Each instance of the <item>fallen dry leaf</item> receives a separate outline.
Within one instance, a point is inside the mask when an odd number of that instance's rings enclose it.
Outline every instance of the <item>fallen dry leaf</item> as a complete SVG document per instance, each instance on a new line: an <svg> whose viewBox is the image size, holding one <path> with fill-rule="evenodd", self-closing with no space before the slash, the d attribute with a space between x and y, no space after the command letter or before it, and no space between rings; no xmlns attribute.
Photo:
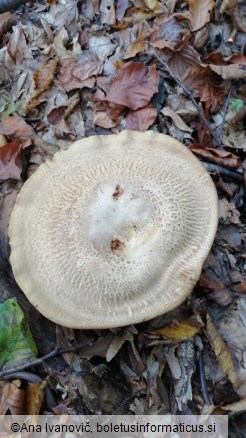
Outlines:
<svg viewBox="0 0 246 438"><path fill-rule="evenodd" d="M1 396L0 403L0 415L5 415L8 411L13 415L23 415L24 393L24 392L20 387L21 383L20 380L14 380L11 382L4 382L4 386L1 392L1 389L0 392Z"/></svg>
<svg viewBox="0 0 246 438"><path fill-rule="evenodd" d="M126 124L125 128L129 130L144 131L146 131L154 122L157 116L157 112L156 109L151 106L147 106L147 107L142 108L135 111L129 111L126 117Z"/></svg>
<svg viewBox="0 0 246 438"><path fill-rule="evenodd" d="M107 351L106 356L106 361L109 362L112 360L121 348L123 344L127 341L132 341L133 339L133 335L130 330L125 329L125 330L115 334L113 339Z"/></svg>
<svg viewBox="0 0 246 438"><path fill-rule="evenodd" d="M234 64L226 65L215 65L209 64L210 68L216 73L226 80L237 80L246 78L246 70L245 70Z"/></svg>
<svg viewBox="0 0 246 438"><path fill-rule="evenodd" d="M24 111L27 112L39 105L42 101L41 95L50 85L54 77L54 75L56 70L57 60L51 60L44 64L41 69L35 71L33 77L33 81L27 95L26 100L24 107Z"/></svg>
<svg viewBox="0 0 246 438"><path fill-rule="evenodd" d="M194 144L189 146L189 148L194 154L207 160L213 163L234 169L236 169L241 166L241 161L239 157L236 155L228 151L204 147L201 146L196 144Z"/></svg>
<svg viewBox="0 0 246 438"><path fill-rule="evenodd" d="M116 17L118 21L121 21L123 18L127 9L128 9L129 5L130 5L129 0L119 0L117 1L116 12Z"/></svg>
<svg viewBox="0 0 246 438"><path fill-rule="evenodd" d="M162 7L161 3L156 0L143 0L146 6L150 9L156 12L160 11L162 8Z"/></svg>
<svg viewBox="0 0 246 438"><path fill-rule="evenodd" d="M165 106L161 111L161 113L165 116L166 116L170 117L177 128L183 131L192 133L193 129L188 127L187 125L178 114L169 107L167 106Z"/></svg>
<svg viewBox="0 0 246 438"><path fill-rule="evenodd" d="M47 383L45 380L44 383L31 383L28 387L26 393L26 413L29 415L38 415L40 412L41 408L44 398L44 389Z"/></svg>
<svg viewBox="0 0 246 438"><path fill-rule="evenodd" d="M219 209L219 218L224 220L225 222L229 224L231 223L236 224L240 224L240 214L238 210L236 208L234 203L232 201L231 203L225 198L221 198L223 199L219 199L218 203Z"/></svg>
<svg viewBox="0 0 246 438"><path fill-rule="evenodd" d="M30 125L29 125L20 117L16 115L12 115L5 118L0 122L0 133L5 135L11 138L15 138L21 140L25 140L29 139L33 137L33 130Z"/></svg>
<svg viewBox="0 0 246 438"><path fill-rule="evenodd" d="M14 179L19 180L21 179L22 167L22 154L23 144L16 140L8 143L0 148L0 180L5 180L10 178Z"/></svg>
<svg viewBox="0 0 246 438"><path fill-rule="evenodd" d="M124 29L135 24L139 23L144 20L151 20L156 14L157 13L153 11L146 8L129 7L131 8L127 9L126 13L124 17L121 22L112 26L113 28L118 29Z"/></svg>
<svg viewBox="0 0 246 438"><path fill-rule="evenodd" d="M16 24L17 20L16 16L12 13L10 12L6 12L2 14L0 14L0 35L1 39L2 37L6 33L11 30L12 27Z"/></svg>
<svg viewBox="0 0 246 438"><path fill-rule="evenodd" d="M158 74L153 65L149 67L143 64L132 61L120 67L109 91L106 97L106 99L110 102L126 106L127 107L132 110L136 110L147 105L152 97L158 90Z"/></svg>
<svg viewBox="0 0 246 438"><path fill-rule="evenodd" d="M223 0L221 5L220 7L220 11L221 15L222 13L227 12L234 8L236 6L237 2L237 0Z"/></svg>
<svg viewBox="0 0 246 438"><path fill-rule="evenodd" d="M204 332L214 350L216 357L218 361L219 365L224 372L226 374L233 385L237 386L237 378L235 369L232 357L230 352L225 342L220 334L217 329L209 313L207 311L206 320L207 320L206 325Z"/></svg>
<svg viewBox="0 0 246 438"><path fill-rule="evenodd" d="M195 64L188 69L183 79L185 85L190 89L194 91L194 96L199 97L201 101L205 103L205 108L213 112L217 111L221 107L225 93L222 83L222 79L217 73L213 72L210 66L203 66L199 64Z"/></svg>
<svg viewBox="0 0 246 438"><path fill-rule="evenodd" d="M223 282L215 280L202 273L198 282L197 287L202 294L208 294L208 297L219 304L223 306L226 306L232 302L232 294L229 290L225 288Z"/></svg>
<svg viewBox="0 0 246 438"><path fill-rule="evenodd" d="M190 31L184 27L183 22L181 19L180 15L174 15L170 16L169 14L162 14L154 20L153 27L153 32L151 36L150 41L151 45L156 48L161 49L167 48L171 50L177 50L183 48L191 37Z"/></svg>
<svg viewBox="0 0 246 438"><path fill-rule="evenodd" d="M122 114L116 112L114 115L114 111L110 111L110 109L106 102L96 102L93 109L94 117L94 121L95 125L97 125L107 129L114 127L120 123L122 119Z"/></svg>
<svg viewBox="0 0 246 438"><path fill-rule="evenodd" d="M186 320L177 324L178 325L169 326L158 329L151 332L153 334L164 336L173 340L180 341L182 341L188 339L193 336L200 331L201 327L205 326L204 325L199 315L193 315L193 316Z"/></svg>
<svg viewBox="0 0 246 438"><path fill-rule="evenodd" d="M103 68L103 62L98 58L96 54L92 53L90 54L82 55L77 58L77 61L73 58L62 59L60 62L61 66L61 70L60 81L66 91L70 91L76 89L80 89L86 87L91 88L95 85L95 80L94 75L97 75L101 73Z"/></svg>
<svg viewBox="0 0 246 438"><path fill-rule="evenodd" d="M179 50L175 50L174 52L169 55L167 62L169 68L174 75L180 79L184 76L188 68L195 64L199 63L200 62L200 58L198 52L189 44Z"/></svg>
<svg viewBox="0 0 246 438"><path fill-rule="evenodd" d="M187 4L188 3L190 15L191 28L193 32L201 28L207 23L210 21L210 17L211 13L215 6L215 1L213 0L186 0Z"/></svg>
<svg viewBox="0 0 246 438"><path fill-rule="evenodd" d="M140 23L136 40L131 44L130 45L127 49L126 56L125 54L124 59L132 58L133 57L137 54L144 51L148 50L149 44L148 40L152 30L148 23L144 21Z"/></svg>

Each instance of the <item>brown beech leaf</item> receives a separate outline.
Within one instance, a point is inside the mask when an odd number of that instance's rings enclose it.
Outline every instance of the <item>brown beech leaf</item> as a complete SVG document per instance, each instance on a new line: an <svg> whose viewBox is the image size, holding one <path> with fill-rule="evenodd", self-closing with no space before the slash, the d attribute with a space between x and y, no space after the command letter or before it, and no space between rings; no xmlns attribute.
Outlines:
<svg viewBox="0 0 246 438"><path fill-rule="evenodd" d="M221 368L226 374L233 385L237 386L237 378L235 369L232 357L230 352L225 342L220 334L217 329L209 313L207 311L206 320L207 320L206 325L204 332L215 352L216 357Z"/></svg>
<svg viewBox="0 0 246 438"><path fill-rule="evenodd" d="M165 106L161 111L162 114L171 118L176 127L182 131L188 132L192 133L193 129L189 128L179 115L168 106Z"/></svg>
<svg viewBox="0 0 246 438"><path fill-rule="evenodd" d="M19 180L21 179L22 165L22 151L23 145L15 140L10 143L8 143L0 148L0 180L5 180L10 178L14 179Z"/></svg>
<svg viewBox="0 0 246 438"><path fill-rule="evenodd" d="M208 294L209 298L223 306L226 306L232 302L232 295L230 291L224 287L224 285L222 282L214 280L203 273L201 275L197 286L200 291L205 294Z"/></svg>
<svg viewBox="0 0 246 438"><path fill-rule="evenodd" d="M216 149L210 148L204 148L196 144L194 144L189 146L189 149L196 155L216 164L220 165L234 169L236 169L241 165L241 161L239 157L236 155L230 152L223 150Z"/></svg>
<svg viewBox="0 0 246 438"><path fill-rule="evenodd" d="M10 12L6 12L2 14L0 14L0 37L1 37L9 31L10 31L12 27L16 24L17 20L16 16Z"/></svg>
<svg viewBox="0 0 246 438"><path fill-rule="evenodd" d="M0 133L5 135L11 138L16 138L20 140L26 140L32 138L34 133L32 128L20 117L16 115L12 115L3 119L0 123Z"/></svg>
<svg viewBox="0 0 246 438"><path fill-rule="evenodd" d="M33 77L33 81L27 95L26 101L23 109L27 112L39 105L42 102L41 95L50 85L54 77L54 75L56 70L57 60L51 60L44 64L40 70L35 70Z"/></svg>
<svg viewBox="0 0 246 438"><path fill-rule="evenodd" d="M240 224L240 214L238 210L236 208L234 203L232 201L231 203L225 198L221 198L223 199L219 199L218 203L219 215L219 219L223 219L227 224L233 223L234 224Z"/></svg>
<svg viewBox="0 0 246 438"><path fill-rule="evenodd" d="M169 57L167 63L170 69L174 75L180 79L184 76L188 68L195 64L199 63L200 62L200 58L198 53L197 52L192 46L188 44L180 50L177 50L172 53Z"/></svg>
<svg viewBox="0 0 246 438"><path fill-rule="evenodd" d="M124 59L131 58L135 56L137 54L144 51L148 50L149 44L148 42L150 34L151 34L152 30L148 23L144 21L140 23L136 40L131 44L130 45L127 49L126 56L125 54Z"/></svg>
<svg viewBox="0 0 246 438"><path fill-rule="evenodd" d="M245 67L246 65L246 56L242 54L234 54L229 60L232 64L236 64L242 67Z"/></svg>
<svg viewBox="0 0 246 438"><path fill-rule="evenodd" d="M110 102L126 106L127 107L132 110L136 110L147 105L152 97L158 90L158 83L159 79L158 74L154 66L146 66L143 64L132 61L120 67L109 91L106 97L106 99Z"/></svg>
<svg viewBox="0 0 246 438"><path fill-rule="evenodd" d="M188 4L189 8L190 15L190 19L192 31L195 31L201 28L207 23L210 21L210 15L215 6L215 1L213 0L186 0Z"/></svg>
<svg viewBox="0 0 246 438"><path fill-rule="evenodd" d="M203 66L199 64L195 64L188 69L183 79L185 85L189 88L194 91L194 96L199 97L202 102L205 102L205 108L213 112L217 111L221 107L225 93L225 91L222 85L222 80L220 76L212 70L210 66Z"/></svg>
<svg viewBox="0 0 246 438"><path fill-rule="evenodd" d="M0 415L5 415L9 410L12 415L23 415L24 391L19 388L21 384L20 380L14 380L11 382L6 382L4 386L1 394L0 405Z"/></svg>
<svg viewBox="0 0 246 438"><path fill-rule="evenodd" d="M103 62L98 58L96 54L92 53L91 54L79 56L76 61L74 58L67 58L60 61L61 65L61 72L60 81L66 91L70 91L74 89L80 89L85 87L92 88L95 83L95 79L93 76L101 73L103 69Z"/></svg>
<svg viewBox="0 0 246 438"><path fill-rule="evenodd" d="M147 107L142 108L135 111L129 111L126 117L126 129L131 130L142 131L146 131L154 122L157 116L157 112L156 109L151 106L147 106Z"/></svg>
<svg viewBox="0 0 246 438"><path fill-rule="evenodd" d="M151 36L150 41L151 45L156 48L161 49L167 48L172 50L176 50L180 49L186 45L188 41L191 37L190 31L184 27L182 15L171 15L163 13L154 20L153 27L153 32Z"/></svg>
<svg viewBox="0 0 246 438"><path fill-rule="evenodd" d="M193 336L200 331L201 327L205 326L204 325L199 315L192 315L190 318L184 321L177 324L178 325L169 326L158 329L151 332L153 334L160 335L178 341L182 341L187 339Z"/></svg>
<svg viewBox="0 0 246 438"><path fill-rule="evenodd" d="M93 108L94 118L93 120L95 125L100 126L106 129L109 129L116 126L121 120L122 117L116 118L111 117L108 111L107 112L107 107L104 102L97 102L94 106Z"/></svg>

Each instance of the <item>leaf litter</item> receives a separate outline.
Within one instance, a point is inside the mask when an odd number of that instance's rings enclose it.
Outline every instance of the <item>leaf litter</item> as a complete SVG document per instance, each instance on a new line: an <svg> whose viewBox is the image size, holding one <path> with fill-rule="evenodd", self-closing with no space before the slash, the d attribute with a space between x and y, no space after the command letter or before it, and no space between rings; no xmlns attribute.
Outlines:
<svg viewBox="0 0 246 438"><path fill-rule="evenodd" d="M55 345L65 350L82 343L87 344L75 353L68 352L35 368L37 374L53 375L51 387L57 403L54 412L81 413L80 399L89 413L168 413L205 412L205 408L237 411L246 404L245 333L246 328L245 289L246 276L245 187L242 176L246 173L246 136L245 125L246 103L245 83L246 11L243 2L228 0L217 2L210 0L165 1L141 0L66 1L58 0L27 4L20 9L0 15L0 78L2 89L0 100L0 145L1 199L0 236L2 244L0 257L2 302L16 295L26 314L40 355L47 354ZM116 330L72 331L45 321L20 294L18 287L9 276L7 233L7 223L19 186L39 165L61 148L68 148L72 141L91 135L116 133L123 129L144 131L151 129L174 136L185 144L206 166L215 182L219 197L219 227L213 247L203 267L202 275L189 299L172 312L136 326ZM23 381L10 379L0 382L0 413L44 412L42 383L24 385Z"/></svg>

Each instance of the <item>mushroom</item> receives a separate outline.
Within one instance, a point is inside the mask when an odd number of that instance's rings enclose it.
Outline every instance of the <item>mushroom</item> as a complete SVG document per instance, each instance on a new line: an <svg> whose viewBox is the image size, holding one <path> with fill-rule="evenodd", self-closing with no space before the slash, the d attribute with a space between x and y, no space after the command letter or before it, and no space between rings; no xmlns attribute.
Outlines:
<svg viewBox="0 0 246 438"><path fill-rule="evenodd" d="M110 328L144 321L169 311L185 300L199 278L203 263L211 247L216 231L218 219L216 190L210 177L197 158L181 143L169 136L151 131L145 132L122 131L119 135L95 136L77 141L66 150L56 153L52 161L45 162L25 183L18 196L11 217L9 231L11 250L10 259L16 281L31 302L41 313L54 322L73 328Z"/></svg>

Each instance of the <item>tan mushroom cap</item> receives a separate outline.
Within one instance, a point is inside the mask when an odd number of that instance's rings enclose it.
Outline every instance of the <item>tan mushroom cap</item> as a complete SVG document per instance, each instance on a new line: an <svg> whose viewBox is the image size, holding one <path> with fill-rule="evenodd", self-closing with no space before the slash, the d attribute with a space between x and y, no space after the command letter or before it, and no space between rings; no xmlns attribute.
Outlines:
<svg viewBox="0 0 246 438"><path fill-rule="evenodd" d="M110 328L144 321L171 310L177 306L188 296L198 279L205 259L213 242L218 219L216 190L208 173L186 147L171 137L151 131L143 133L123 130L119 135L95 136L75 142L68 150L56 153L52 161L47 161L28 179L19 193L11 218L9 229L11 248L11 263L16 281L33 305L49 319L65 326L75 328Z"/></svg>

